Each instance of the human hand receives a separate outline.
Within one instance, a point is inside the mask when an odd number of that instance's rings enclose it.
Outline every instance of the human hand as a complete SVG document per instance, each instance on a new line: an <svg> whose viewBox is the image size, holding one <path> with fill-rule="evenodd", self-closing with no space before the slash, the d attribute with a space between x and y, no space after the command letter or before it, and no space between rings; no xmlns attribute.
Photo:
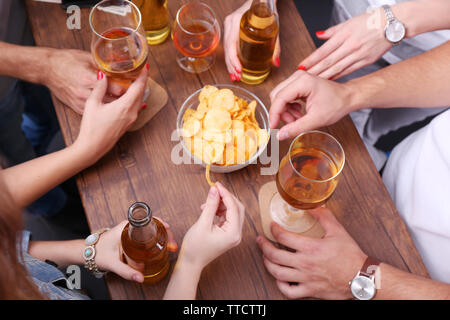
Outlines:
<svg viewBox="0 0 450 320"><path fill-rule="evenodd" d="M393 46L386 38L384 34L385 18L384 12L379 15L384 21L380 21L379 27L370 21L372 13L365 13L350 19L338 25L332 27L324 31L318 31L317 37L323 40L327 40L324 44L299 64L299 69L306 70L310 73L326 79L336 79L340 78L377 61ZM380 8L376 10L384 10Z"/></svg>
<svg viewBox="0 0 450 320"><path fill-rule="evenodd" d="M80 148L80 154L88 158L87 162L94 163L113 147L119 139L136 120L139 112L143 104L143 97L147 81L148 68L143 68L138 78L133 82L124 95L110 103L105 104L102 102L106 93L108 85L108 79L99 71L100 80L98 80L94 89L87 101L78 137L73 146Z"/></svg>
<svg viewBox="0 0 450 320"><path fill-rule="evenodd" d="M250 8L252 1L247 1L238 9L226 17L224 21L224 45L225 61L230 77L231 81L241 81L242 66L238 57L240 25L241 19L244 13ZM278 68L280 65L280 40L278 36L272 60L272 64Z"/></svg>
<svg viewBox="0 0 450 320"><path fill-rule="evenodd" d="M347 84L342 84L322 79L316 76L311 75L303 71L297 71L290 77L278 85L270 94L271 102L271 106L269 114L270 122L270 126L273 130L278 126L280 119L287 123L278 133L278 140L283 140L296 137L300 133L332 124L338 121L352 110L353 106L351 102L352 95L350 88ZM299 99L306 100L306 113L302 115L302 110L301 105L294 102Z"/></svg>
<svg viewBox="0 0 450 320"><path fill-rule="evenodd" d="M179 262L195 266L195 269L201 270L208 264L216 258L237 245L241 242L243 221L245 216L245 209L242 203L223 186L218 182L216 187L212 187L209 192L206 202L202 207L203 211L198 220L187 232L183 241L179 256Z"/></svg>
<svg viewBox="0 0 450 320"><path fill-rule="evenodd" d="M291 299L296 299L310 297L322 299L352 299L349 283L359 271L367 257L335 217L331 211L325 208L320 208L309 212L320 222L326 233L324 239L317 239L304 236L287 231L275 223L271 224L271 231L277 242L296 251L292 252L277 248L264 237L258 236L257 242L263 253L264 263L267 270L276 280L277 286L284 295Z"/></svg>
<svg viewBox="0 0 450 320"><path fill-rule="evenodd" d="M90 53L79 50L61 50L51 49L47 60L48 64L43 82L52 92L56 97L79 114L83 114L84 108L87 100L96 84L97 68ZM108 89L108 93L113 96L119 96L123 94L123 89L116 85L111 84Z"/></svg>
<svg viewBox="0 0 450 320"><path fill-rule="evenodd" d="M121 234L128 221L123 221L110 230L104 233L100 238L96 246L96 255L95 260L100 270L110 271L115 273L125 279L135 281L141 283L144 281L144 277L142 273L134 269L122 261L121 246ZM162 222L166 229L168 234L168 250L172 252L177 252L177 244L168 224L157 218Z"/></svg>

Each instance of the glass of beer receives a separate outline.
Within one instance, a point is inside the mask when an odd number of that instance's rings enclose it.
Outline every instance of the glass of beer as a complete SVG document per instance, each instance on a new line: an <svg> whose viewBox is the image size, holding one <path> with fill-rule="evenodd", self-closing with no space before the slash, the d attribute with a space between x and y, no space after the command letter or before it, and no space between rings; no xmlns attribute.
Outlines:
<svg viewBox="0 0 450 320"><path fill-rule="evenodd" d="M197 1L193 1L182 6L177 13L172 32L172 36L174 44L177 49L177 61L180 67L185 70L192 73L200 73L209 69L213 64L215 60L215 52L218 46L220 39L220 27L215 14L211 8L207 5Z"/></svg>
<svg viewBox="0 0 450 320"><path fill-rule="evenodd" d="M169 34L170 30L169 17L168 4L168 0L133 0L140 10L143 17L143 24L145 32L146 37L148 44L153 45L159 44L165 41Z"/></svg>
<svg viewBox="0 0 450 320"><path fill-rule="evenodd" d="M105 0L100 2L91 10L89 20L93 35L91 45L91 51L95 61L100 70L108 77L110 84L120 86L125 91L138 76L147 62L148 52L148 48L142 23L141 13L134 3L129 1L121 0Z"/></svg>
<svg viewBox="0 0 450 320"><path fill-rule="evenodd" d="M338 183L339 176L343 169L345 162L345 156L343 148L337 140L329 134L319 131L311 131L300 134L292 143L288 153L282 160L276 178L278 193L272 199L270 206L270 213L273 220L289 231L302 234L307 232L316 225L317 220L304 210L314 209L324 205L334 192Z"/></svg>

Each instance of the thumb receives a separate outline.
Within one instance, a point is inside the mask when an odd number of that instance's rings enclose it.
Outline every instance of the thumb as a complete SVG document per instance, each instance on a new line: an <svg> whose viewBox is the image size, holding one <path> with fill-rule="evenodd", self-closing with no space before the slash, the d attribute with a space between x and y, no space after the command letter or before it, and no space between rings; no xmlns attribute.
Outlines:
<svg viewBox="0 0 450 320"><path fill-rule="evenodd" d="M93 90L89 98L87 99L97 104L101 104L105 95L107 91L108 85L108 81L106 76L103 72L99 71L98 70L97 82L96 82Z"/></svg>
<svg viewBox="0 0 450 320"><path fill-rule="evenodd" d="M281 49L280 42L280 38L278 35L276 42L274 52L272 59L272 64L277 67L280 67L280 59Z"/></svg>
<svg viewBox="0 0 450 320"><path fill-rule="evenodd" d="M326 208L321 207L316 209L308 211L311 215L317 219L322 226L325 231L327 236L330 235L335 234L337 230L341 227L341 225L338 221L334 215L330 210Z"/></svg>
<svg viewBox="0 0 450 320"><path fill-rule="evenodd" d="M122 262L118 262L113 266L111 271L115 273L124 279L131 281L134 281L139 283L143 283L144 281L144 277L142 273L134 269L128 265Z"/></svg>
<svg viewBox="0 0 450 320"><path fill-rule="evenodd" d="M212 225L215 216L219 206L220 202L221 199L218 191L216 187L211 187L205 204L205 207L199 219L199 221L208 225Z"/></svg>
<svg viewBox="0 0 450 320"><path fill-rule="evenodd" d="M281 141L291 138L295 138L296 137L303 132L305 132L316 129L321 126L319 121L317 121L316 117L309 114L307 114L297 120L282 127L279 131L277 135L278 140Z"/></svg>

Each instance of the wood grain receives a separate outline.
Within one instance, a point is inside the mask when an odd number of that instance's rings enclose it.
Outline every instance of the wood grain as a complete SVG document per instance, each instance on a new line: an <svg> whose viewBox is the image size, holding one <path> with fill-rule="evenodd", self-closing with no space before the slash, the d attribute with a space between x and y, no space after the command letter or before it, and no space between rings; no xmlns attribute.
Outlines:
<svg viewBox="0 0 450 320"><path fill-rule="evenodd" d="M216 65L209 71L196 76L180 70L175 61L175 49L169 38L165 43L150 48L149 60L151 77L165 88L169 95L168 105L160 112L140 131L126 134L119 142L116 147L95 165L78 175L77 182L91 230L114 225L125 218L129 205L138 200L147 202L156 214L168 222L180 244L187 229L196 221L208 191L203 168L195 165L175 165L171 160L171 151L177 142L171 141L171 135L176 126L177 113L183 102L192 93L206 84L231 83L223 61L223 47L218 48ZM327 204L365 252L393 265L419 275L427 276L427 272L405 226L397 212L350 118L346 117L336 125L323 129L336 137L342 144L347 156L345 168L337 191ZM255 239L262 231L258 210L258 191L263 184L273 180L275 176L261 176L259 163L235 173L224 175L214 174L214 179L220 180L238 196L247 208L242 244L220 257L205 269L199 284L198 299L283 299L272 277L266 272ZM292 1L280 1L279 8L281 27L281 67L274 70L264 84L255 87L239 84L255 93L268 105L270 90L295 71L298 63L315 49L305 26ZM27 1L28 12L37 45L58 48L73 48L89 50L91 37L88 21L88 10L82 9L82 30L70 30L66 28L66 13L57 5ZM161 299L168 279L155 286L143 286L124 281L112 275L108 277L108 288L113 299ZM77 136L80 124L80 117L54 98L56 111L66 143L71 144ZM243 2L237 0L219 1L205 0L215 11L221 21ZM183 1L169 0L169 7L172 20ZM287 150L287 143L281 144L280 159Z"/></svg>

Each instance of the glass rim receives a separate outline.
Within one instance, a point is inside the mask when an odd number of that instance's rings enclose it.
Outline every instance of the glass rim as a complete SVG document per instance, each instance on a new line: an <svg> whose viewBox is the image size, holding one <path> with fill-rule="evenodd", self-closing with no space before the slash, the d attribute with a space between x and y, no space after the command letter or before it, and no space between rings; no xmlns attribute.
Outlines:
<svg viewBox="0 0 450 320"><path fill-rule="evenodd" d="M346 158L344 150L342 146L338 140L330 134L322 131L316 130L310 130L312 131L307 131L300 134L291 142L287 156L289 156L289 161L292 168L297 175L305 179L306 180L311 181L317 183L323 183L331 181L337 178L340 174L345 166ZM326 136L330 138L337 144L339 148L342 152L343 156L342 164L336 174L329 178L324 180L317 180L306 177L299 172L298 171L294 166L292 162L291 152L294 144L299 138L307 134L311 134L312 133L318 133Z"/></svg>
<svg viewBox="0 0 450 320"><path fill-rule="evenodd" d="M216 25L214 24L218 24L218 20L216 15L212 8L208 5L202 2L198 1L192 1L187 3L180 7L180 8L177 12L175 22L176 20L177 25L184 31L182 32L192 35L198 35L202 34L207 33ZM206 30L202 32L191 32L186 30L181 23L179 18L180 14L180 13L184 8L193 4L197 4L201 5L207 8L211 13L214 19L214 23Z"/></svg>
<svg viewBox="0 0 450 320"><path fill-rule="evenodd" d="M115 1L113 0L102 0L93 7L90 12L89 17L89 24L92 32L93 32L99 37L105 40L112 41L125 39L131 36L131 34L126 36L113 39L105 37L97 32L97 31L92 24L92 20L93 14L97 7L106 2L111 1ZM133 33L139 32L138 31L142 24L142 16L140 10L133 2L126 0L120 0L121 2L126 3L130 5L135 9L138 14L139 20L136 28L133 29Z"/></svg>

